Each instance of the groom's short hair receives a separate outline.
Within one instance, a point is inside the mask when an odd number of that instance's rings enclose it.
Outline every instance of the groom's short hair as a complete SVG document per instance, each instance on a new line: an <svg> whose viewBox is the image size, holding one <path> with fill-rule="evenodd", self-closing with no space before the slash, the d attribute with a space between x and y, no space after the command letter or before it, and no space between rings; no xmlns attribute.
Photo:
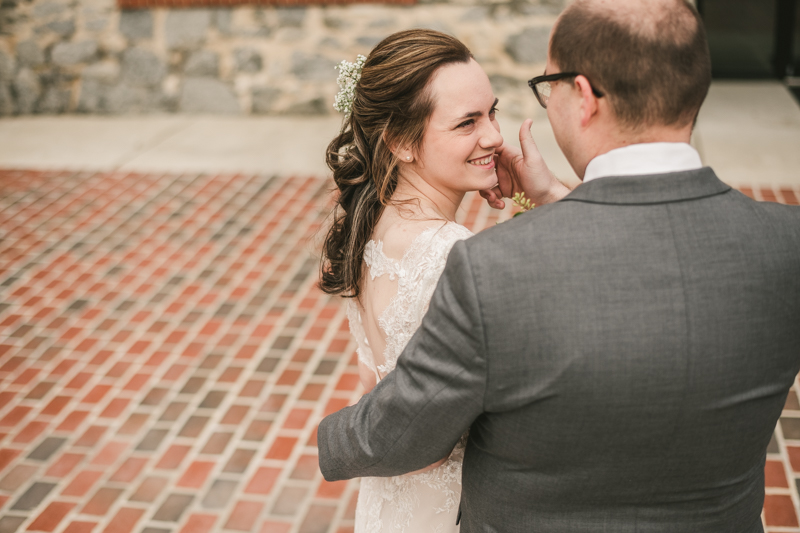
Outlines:
<svg viewBox="0 0 800 533"><path fill-rule="evenodd" d="M562 14L551 36L549 58L562 72L573 71L585 75L593 87L607 94L612 109L623 126L634 129L657 125L684 126L694 121L707 94L711 79L711 62L703 23L695 8L685 0L665 0L654 2L599 2L591 0L575 0Z"/></svg>

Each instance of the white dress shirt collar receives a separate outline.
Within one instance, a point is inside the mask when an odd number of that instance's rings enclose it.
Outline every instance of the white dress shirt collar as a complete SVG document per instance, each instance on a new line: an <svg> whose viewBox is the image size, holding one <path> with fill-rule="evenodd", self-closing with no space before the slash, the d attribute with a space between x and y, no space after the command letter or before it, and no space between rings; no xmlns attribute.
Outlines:
<svg viewBox="0 0 800 533"><path fill-rule="evenodd" d="M651 175L677 172L702 168L702 164L699 154L693 147L686 143L678 143L659 142L637 144L615 149L594 158L587 165L583 181L585 183L594 179L609 176Z"/></svg>

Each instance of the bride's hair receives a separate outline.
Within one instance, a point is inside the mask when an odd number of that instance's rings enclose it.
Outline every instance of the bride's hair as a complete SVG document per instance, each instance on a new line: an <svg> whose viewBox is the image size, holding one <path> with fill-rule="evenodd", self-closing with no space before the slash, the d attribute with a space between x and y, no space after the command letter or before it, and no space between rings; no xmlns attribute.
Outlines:
<svg viewBox="0 0 800 533"><path fill-rule="evenodd" d="M427 86L436 70L446 64L470 62L472 55L468 48L456 38L433 30L408 30L392 34L377 45L368 56L355 91L351 113L344 120L341 131L328 146L326 159L339 193L332 215L333 221L323 243L320 288L328 294L340 294L346 297L359 297L364 250L384 209L390 202L398 181L399 170L397 157L391 152L391 147L409 147L417 154L421 145L426 125L435 105Z"/></svg>

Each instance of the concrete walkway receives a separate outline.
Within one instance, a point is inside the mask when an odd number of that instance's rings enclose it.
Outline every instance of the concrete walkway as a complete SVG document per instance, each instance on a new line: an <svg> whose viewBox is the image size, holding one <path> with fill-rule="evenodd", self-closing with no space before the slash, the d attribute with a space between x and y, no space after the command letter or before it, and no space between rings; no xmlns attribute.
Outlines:
<svg viewBox="0 0 800 533"><path fill-rule="evenodd" d="M13 118L0 121L0 168L159 172L233 172L326 176L328 171L324 164L325 147L338 130L342 118L254 117L233 118L225 117L160 115L115 117L74 116ZM698 120L694 141L705 163L713 167L722 179L735 186L792 186L800 183L800 108L784 86L777 82L715 82ZM577 185L576 177L557 147L543 110L534 117L533 134L545 158L558 177ZM502 132L508 142L517 142L518 129L524 117L503 117L501 101L499 118Z"/></svg>

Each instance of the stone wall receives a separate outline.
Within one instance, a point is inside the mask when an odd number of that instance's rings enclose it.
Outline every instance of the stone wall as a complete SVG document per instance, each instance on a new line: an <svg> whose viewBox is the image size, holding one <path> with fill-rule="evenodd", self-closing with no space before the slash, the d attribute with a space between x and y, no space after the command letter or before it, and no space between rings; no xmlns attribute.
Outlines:
<svg viewBox="0 0 800 533"><path fill-rule="evenodd" d="M337 91L335 66L342 59L353 61L357 54L365 54L385 36L401 29L428 27L455 35L468 45L491 78L503 112L518 115L534 113L536 105L524 82L543 71L549 30L567 0L455 0L448 2L427 2L408 7L373 4L297 7L248 7L209 9L163 9L120 11L112 0L3 0L0 9L0 115L76 113L120 114L125 113L192 113L320 115L334 113L332 102Z"/></svg>

